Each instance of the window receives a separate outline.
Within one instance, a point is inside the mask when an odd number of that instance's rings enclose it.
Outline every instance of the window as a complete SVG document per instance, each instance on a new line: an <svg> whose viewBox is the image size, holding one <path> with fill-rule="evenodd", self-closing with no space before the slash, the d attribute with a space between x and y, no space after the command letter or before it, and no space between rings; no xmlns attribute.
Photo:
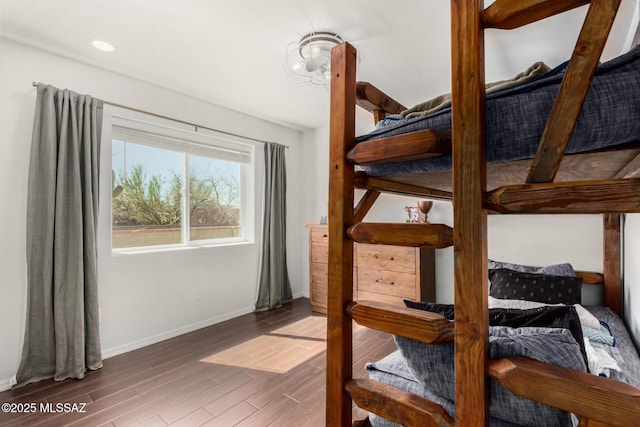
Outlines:
<svg viewBox="0 0 640 427"><path fill-rule="evenodd" d="M201 132L187 131L113 117L112 131L112 249L146 248L171 245L207 245L247 240L246 224L251 217L251 207L247 195L247 170L252 164L252 146Z"/></svg>

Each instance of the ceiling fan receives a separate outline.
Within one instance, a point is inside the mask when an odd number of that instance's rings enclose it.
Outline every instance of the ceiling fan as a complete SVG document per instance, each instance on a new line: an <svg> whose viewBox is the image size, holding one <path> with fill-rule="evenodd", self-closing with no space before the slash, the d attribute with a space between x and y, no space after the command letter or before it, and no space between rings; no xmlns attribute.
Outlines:
<svg viewBox="0 0 640 427"><path fill-rule="evenodd" d="M285 59L285 70L294 83L301 84L312 83L310 84L325 86L329 83L331 75L330 71L331 53L331 49L335 46L343 42L342 36L332 32L319 31L309 33L301 37L299 41L290 43L287 48Z"/></svg>

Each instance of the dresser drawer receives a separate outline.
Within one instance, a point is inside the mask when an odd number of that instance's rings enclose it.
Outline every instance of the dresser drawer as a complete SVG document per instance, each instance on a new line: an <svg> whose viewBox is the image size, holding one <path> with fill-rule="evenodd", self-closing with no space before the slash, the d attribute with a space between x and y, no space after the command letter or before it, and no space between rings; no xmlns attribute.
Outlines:
<svg viewBox="0 0 640 427"><path fill-rule="evenodd" d="M326 262L322 263L318 262L310 262L310 279L312 284L317 284L321 283L326 285L328 282L328 265Z"/></svg>
<svg viewBox="0 0 640 427"><path fill-rule="evenodd" d="M310 248L310 262L325 263L325 265L328 261L328 242L313 242L312 240Z"/></svg>
<svg viewBox="0 0 640 427"><path fill-rule="evenodd" d="M364 301L374 301L397 306L404 307L404 298L388 295L377 293L363 291L358 293L357 300Z"/></svg>
<svg viewBox="0 0 640 427"><path fill-rule="evenodd" d="M416 299L416 274L393 271L358 267L357 272L357 287L359 299L361 299L362 292L369 292L383 294L403 298L412 299Z"/></svg>
<svg viewBox="0 0 640 427"><path fill-rule="evenodd" d="M313 284L313 289L310 295L310 302L314 309L315 310L324 313L326 313L328 297L328 291L327 284L319 283Z"/></svg>
<svg viewBox="0 0 640 427"><path fill-rule="evenodd" d="M354 243L353 299L376 301L400 306L404 306L403 299L435 301L435 279L434 272L435 258L433 249L419 249L408 247L362 244ZM327 225L308 225L309 233L309 288L312 310L326 314L328 299L328 260L329 246Z"/></svg>
<svg viewBox="0 0 640 427"><path fill-rule="evenodd" d="M310 262L310 281L312 286L316 284L321 284L326 287L328 283L328 263ZM354 272L353 278L354 284L354 291L356 288L356 284L358 279L356 270Z"/></svg>
<svg viewBox="0 0 640 427"><path fill-rule="evenodd" d="M357 268L369 268L394 271L399 272L412 273L416 273L416 249L411 247L405 247L381 245L358 244L356 247Z"/></svg>
<svg viewBox="0 0 640 427"><path fill-rule="evenodd" d="M310 241L313 242L321 242L328 243L328 230L325 228L314 228L310 230Z"/></svg>
<svg viewBox="0 0 640 427"><path fill-rule="evenodd" d="M326 314L326 310L328 305L328 267L327 263L322 263L310 262L310 301L315 311L321 312ZM354 271L354 286L353 299L357 301L356 275Z"/></svg>

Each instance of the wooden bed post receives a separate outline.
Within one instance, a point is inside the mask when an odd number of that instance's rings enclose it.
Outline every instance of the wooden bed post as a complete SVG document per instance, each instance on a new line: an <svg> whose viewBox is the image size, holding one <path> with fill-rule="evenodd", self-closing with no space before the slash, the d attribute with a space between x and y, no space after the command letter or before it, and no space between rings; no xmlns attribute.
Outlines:
<svg viewBox="0 0 640 427"><path fill-rule="evenodd" d="M484 40L480 17L483 6L483 0L452 0L452 109L454 245L455 329L455 374L456 426L485 426L489 425L488 402L488 382L485 370L488 354L488 327L487 224L486 211L483 206L483 197L486 187L484 88Z"/></svg>
<svg viewBox="0 0 640 427"><path fill-rule="evenodd" d="M603 263L604 285L604 305L610 308L622 317L622 285L621 264L622 258L622 238L621 240L623 214L603 214Z"/></svg>
<svg viewBox="0 0 640 427"><path fill-rule="evenodd" d="M356 49L347 42L333 48L331 68L330 155L328 230L329 228L327 346L326 426L351 426L352 400L345 388L347 382L352 379L352 318L345 314L345 307L353 300L353 241L348 238L346 231L353 224L354 204L354 166L347 161L346 154L355 144Z"/></svg>

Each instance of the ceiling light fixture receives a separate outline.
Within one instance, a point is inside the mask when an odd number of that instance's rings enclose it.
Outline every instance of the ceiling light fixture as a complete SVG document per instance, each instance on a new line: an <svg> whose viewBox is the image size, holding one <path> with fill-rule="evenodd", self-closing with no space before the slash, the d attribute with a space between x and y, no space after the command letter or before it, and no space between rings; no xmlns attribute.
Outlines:
<svg viewBox="0 0 640 427"><path fill-rule="evenodd" d="M299 41L290 43L287 49L286 56L286 68L290 73L295 81L299 83L311 83L317 85L327 85L330 80L331 49L344 41L338 34L330 32L313 32L303 36Z"/></svg>
<svg viewBox="0 0 640 427"><path fill-rule="evenodd" d="M98 40L94 40L93 42L92 40L92 45L97 49L106 52L112 52L115 50L114 46L106 42Z"/></svg>

